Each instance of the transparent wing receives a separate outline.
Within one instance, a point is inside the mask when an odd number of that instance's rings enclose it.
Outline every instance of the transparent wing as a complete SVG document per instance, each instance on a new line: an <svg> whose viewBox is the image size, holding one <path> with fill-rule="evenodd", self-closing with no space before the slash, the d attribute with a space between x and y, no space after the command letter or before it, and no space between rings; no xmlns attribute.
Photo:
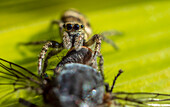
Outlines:
<svg viewBox="0 0 170 107"><path fill-rule="evenodd" d="M7 92L7 90L11 90L13 91L9 91L6 95L5 93L5 96L18 90L23 89L29 88L34 89L35 89L41 86L41 81L40 77L39 77L30 71L18 65L13 63L0 58L0 81L1 93L1 97L3 97L2 94L3 90L4 92ZM4 89L6 90L4 91L3 89Z"/></svg>
<svg viewBox="0 0 170 107"><path fill-rule="evenodd" d="M163 106L165 107L170 106L170 94L164 94L156 93L140 92L132 92L134 93L126 92L117 92L112 94L112 99L117 102L119 102L119 104L123 105L136 106L140 107L141 106L159 106L163 107Z"/></svg>

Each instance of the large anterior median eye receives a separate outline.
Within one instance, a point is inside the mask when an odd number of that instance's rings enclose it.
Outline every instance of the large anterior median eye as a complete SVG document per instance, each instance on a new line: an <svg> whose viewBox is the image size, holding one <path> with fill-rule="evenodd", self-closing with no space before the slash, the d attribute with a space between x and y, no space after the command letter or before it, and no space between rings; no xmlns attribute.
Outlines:
<svg viewBox="0 0 170 107"><path fill-rule="evenodd" d="M73 28L75 29L73 30L79 30L79 25L77 24L75 24Z"/></svg>
<svg viewBox="0 0 170 107"><path fill-rule="evenodd" d="M71 30L72 29L72 25L71 24L67 24L67 30Z"/></svg>

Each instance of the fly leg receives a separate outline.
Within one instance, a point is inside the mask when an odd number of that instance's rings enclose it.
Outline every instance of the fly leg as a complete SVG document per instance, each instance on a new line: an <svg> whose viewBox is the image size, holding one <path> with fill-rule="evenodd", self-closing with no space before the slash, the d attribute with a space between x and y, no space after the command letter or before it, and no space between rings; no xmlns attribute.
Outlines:
<svg viewBox="0 0 170 107"><path fill-rule="evenodd" d="M115 77L112 84L111 89L109 91L111 94L113 90L117 79L123 72L124 71L120 69L118 73Z"/></svg>
<svg viewBox="0 0 170 107"><path fill-rule="evenodd" d="M38 106L30 102L25 100L26 99L19 98L19 103L20 103L28 107L38 107Z"/></svg>
<svg viewBox="0 0 170 107"><path fill-rule="evenodd" d="M101 34L103 41L104 41L109 44L112 45L117 51L119 49L118 46L114 43L115 42L111 40L106 37L107 36L111 36L122 35L122 32L120 32L112 30L113 31L106 31L102 33Z"/></svg>
<svg viewBox="0 0 170 107"><path fill-rule="evenodd" d="M41 74L42 74L42 65L45 58L46 54L50 47L51 48L57 48L55 49L59 50L63 49L63 47L62 43L59 43L55 41L50 41L46 43L43 47L41 51L40 55L38 59L38 73ZM51 57L51 56L50 55L50 57Z"/></svg>
<svg viewBox="0 0 170 107"><path fill-rule="evenodd" d="M124 71L120 69L118 73L115 77L112 84L111 88L110 88L108 83L105 83L105 86L106 92L112 93L114 87L117 79L123 72Z"/></svg>

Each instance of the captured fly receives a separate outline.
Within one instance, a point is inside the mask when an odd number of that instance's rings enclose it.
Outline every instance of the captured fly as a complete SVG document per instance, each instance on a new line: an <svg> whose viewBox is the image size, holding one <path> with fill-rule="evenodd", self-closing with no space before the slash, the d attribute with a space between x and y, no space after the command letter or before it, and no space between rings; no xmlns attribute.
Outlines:
<svg viewBox="0 0 170 107"><path fill-rule="evenodd" d="M27 43L28 44L38 44L45 43L45 44L42 49L39 57L38 66L38 70L40 74L42 72L42 68L41 66L45 58L46 63L45 61L45 65L49 59L53 56L58 54L59 53L64 49L68 49L68 50L74 47L76 51L80 50L81 46L84 46L89 47L94 46L94 54L92 59L94 59L94 61L99 54L99 56L101 55L100 51L101 45L101 41L103 40L109 43L114 47L117 49L117 46L110 40L105 37L107 35L119 35L120 33L115 31L109 32L105 32L101 34L96 34L91 37L92 33L92 30L90 24L85 16L79 12L73 9L68 9L70 10L65 11L61 17L61 20L56 20L52 21L52 26L55 24L59 25L59 32L62 39L62 43L60 43L56 41L48 41L44 42L44 41L35 42ZM45 57L47 52L49 49L50 48L55 49L48 53L51 53L46 56L48 57Z"/></svg>
<svg viewBox="0 0 170 107"><path fill-rule="evenodd" d="M153 93L137 92L129 93L131 92L116 92L112 93L117 77L122 73L121 69L118 74L115 78L111 87L111 89L108 84L104 82L102 75L97 70L90 66L77 63L73 63L65 64L58 69L58 73L54 71L54 75L51 79L47 75L42 78L34 74L30 71L18 65L0 58L0 78L8 80L10 82L2 81L0 83L1 86L7 85L12 87L13 85L14 91L8 93L7 95L14 92L18 90L25 89L29 88L37 92L37 96L42 96L44 104L42 105L32 103L22 98L19 98L19 102L24 105L28 107L38 107L42 106L47 107L45 106L54 107L104 107L115 106L122 107L127 105L130 106L170 106L170 95L168 94Z"/></svg>
<svg viewBox="0 0 170 107"><path fill-rule="evenodd" d="M0 66L2 70L0 71L1 75L0 77L3 78L10 80L10 82L8 83L4 81L4 83L0 83L2 85L13 85L14 87L14 92L21 89L25 89L30 88L40 93L36 93L42 96L44 101L44 107L46 106L55 107L82 107L87 106L94 107L102 103L105 90L104 91L103 79L99 72L98 72L93 68L89 66L75 63L69 64L64 65L57 75L55 72L54 77L50 78L52 79L46 78L41 78L28 70L18 65L0 58ZM38 107L38 104L33 104L21 98L20 97L19 102L29 107Z"/></svg>

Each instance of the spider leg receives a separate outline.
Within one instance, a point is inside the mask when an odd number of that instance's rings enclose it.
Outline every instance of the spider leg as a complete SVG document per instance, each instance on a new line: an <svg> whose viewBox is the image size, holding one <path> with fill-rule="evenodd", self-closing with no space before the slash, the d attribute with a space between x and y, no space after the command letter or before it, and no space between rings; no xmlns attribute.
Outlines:
<svg viewBox="0 0 170 107"><path fill-rule="evenodd" d="M30 102L25 100L26 99L19 98L19 103L20 103L28 107L38 107L38 106Z"/></svg>
<svg viewBox="0 0 170 107"><path fill-rule="evenodd" d="M21 43L18 45L40 45L45 43L49 41L43 40L45 41L37 41L33 42Z"/></svg>
<svg viewBox="0 0 170 107"><path fill-rule="evenodd" d="M63 47L62 43L59 43L55 41L50 41L46 43L43 47L41 51L40 55L38 59L38 73L41 74L42 74L42 63L43 65L42 61L43 62L47 52L49 49L50 48L57 48L55 49L59 50L63 49Z"/></svg>
<svg viewBox="0 0 170 107"><path fill-rule="evenodd" d="M114 50L118 50L119 48L113 41L109 39L104 36L102 36L103 40L104 41L109 44L114 48L116 49Z"/></svg>
<svg viewBox="0 0 170 107"><path fill-rule="evenodd" d="M103 36L118 36L123 35L123 33L115 30L111 30L109 31L105 31L101 33Z"/></svg>
<svg viewBox="0 0 170 107"><path fill-rule="evenodd" d="M106 31L102 33L101 34L103 41L104 41L109 44L112 45L116 50L120 49L118 47L114 42L114 41L111 40L106 37L106 36L110 36L111 34L111 36L122 35L122 32L118 32L118 31L113 30L111 31Z"/></svg>
<svg viewBox="0 0 170 107"><path fill-rule="evenodd" d="M103 78L104 81L104 73L103 66L104 60L102 54L100 54L99 57L99 70Z"/></svg>
<svg viewBox="0 0 170 107"><path fill-rule="evenodd" d="M94 44L95 43L96 43L95 46L94 52L93 59L96 59L96 55L97 57L99 53L100 55L101 43L102 39L101 35L95 34L95 35L91 37L91 39L86 42L85 43L84 45L88 47Z"/></svg>
<svg viewBox="0 0 170 107"><path fill-rule="evenodd" d="M58 25L59 26L59 30L60 36L61 36L63 28L63 22L59 20L53 20L51 23L50 29L52 29L54 25Z"/></svg>
<svg viewBox="0 0 170 107"><path fill-rule="evenodd" d="M50 51L45 59L43 68L42 73L44 74L46 70L48 63L48 59L49 59L53 56L57 55L58 53L62 51L62 49L57 50L55 49Z"/></svg>
<svg viewBox="0 0 170 107"><path fill-rule="evenodd" d="M85 44L84 45L88 47L89 46L94 45L92 44L96 43L95 46L95 47L92 59L91 59L94 66L96 66L96 70L97 68L97 63L96 60L97 62L96 58L99 57L99 62L98 66L99 64L99 69L104 80L103 69L103 64L104 62L102 54L100 53L101 45L102 38L101 35L95 34L89 41L85 42Z"/></svg>

